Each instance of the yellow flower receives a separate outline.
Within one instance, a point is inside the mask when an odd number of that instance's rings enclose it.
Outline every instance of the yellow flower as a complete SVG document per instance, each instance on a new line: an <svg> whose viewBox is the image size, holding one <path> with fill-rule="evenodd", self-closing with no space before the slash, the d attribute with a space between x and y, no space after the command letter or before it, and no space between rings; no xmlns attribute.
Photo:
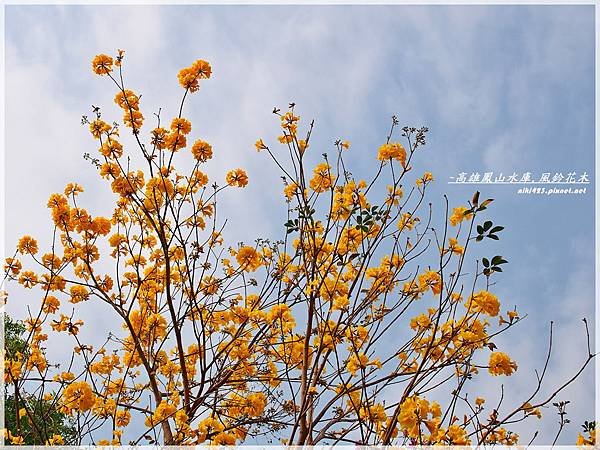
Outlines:
<svg viewBox="0 0 600 450"><path fill-rule="evenodd" d="M320 193L325 191L332 187L333 183L333 177L331 173L331 166L326 163L319 163L313 170L313 177L309 183L310 187L316 192Z"/></svg>
<svg viewBox="0 0 600 450"><path fill-rule="evenodd" d="M539 408L535 408L528 402L526 402L522 407L522 408L526 415L535 415L538 419L541 418L541 412Z"/></svg>
<svg viewBox="0 0 600 450"><path fill-rule="evenodd" d="M152 427L157 425L164 421L169 419L173 415L174 415L177 409L174 405L167 402L163 400L158 406L151 417L146 418L145 423L146 427Z"/></svg>
<svg viewBox="0 0 600 450"><path fill-rule="evenodd" d="M109 219L102 217L97 217L92 220L91 229L94 232L103 235L107 235L110 231L111 227L111 223Z"/></svg>
<svg viewBox="0 0 600 450"><path fill-rule="evenodd" d="M420 328L423 329L429 328L431 324L431 320L428 316L423 313L418 316L411 319L410 326L413 330L416 330Z"/></svg>
<svg viewBox="0 0 600 450"><path fill-rule="evenodd" d="M203 60L197 60L189 67L181 70L178 75L180 85L191 92L196 92L199 88L199 79L206 79L210 78L212 70L210 64Z"/></svg>
<svg viewBox="0 0 600 450"><path fill-rule="evenodd" d="M425 172L423 176L420 178L416 180L416 185L419 186L426 184L434 180L432 173L431 175L431 172Z"/></svg>
<svg viewBox="0 0 600 450"><path fill-rule="evenodd" d="M359 413L359 417L368 421L372 423L378 424L387 420L387 415L385 411L385 407L380 403L371 406L367 405L361 406Z"/></svg>
<svg viewBox="0 0 600 450"><path fill-rule="evenodd" d="M284 195L289 202L298 191L299 189L299 185L295 182L291 182L284 187Z"/></svg>
<svg viewBox="0 0 600 450"><path fill-rule="evenodd" d="M132 91L127 89L119 92L115 95L114 102L120 107L125 110L130 108L135 110L139 110L139 96Z"/></svg>
<svg viewBox="0 0 600 450"><path fill-rule="evenodd" d="M89 128L90 132L95 139L99 139L104 134L109 132L112 128L111 126L102 120L98 119L90 123Z"/></svg>
<svg viewBox="0 0 600 450"><path fill-rule="evenodd" d="M267 316L267 320L275 327L280 328L282 332L288 331L292 331L295 326L295 320L292 313L290 309L287 305L283 304L274 305L270 310Z"/></svg>
<svg viewBox="0 0 600 450"><path fill-rule="evenodd" d="M50 445L55 446L63 445L65 444L64 439L61 435L57 434L56 434L47 440L46 445Z"/></svg>
<svg viewBox="0 0 600 450"><path fill-rule="evenodd" d="M488 370L493 376L504 375L510 375L517 370L517 366L516 362L512 361L509 356L505 353L501 352L494 352L490 355L489 362L489 366Z"/></svg>
<svg viewBox="0 0 600 450"><path fill-rule="evenodd" d="M68 385L63 392L61 400L63 413L70 414L74 411L82 412L89 411L94 405L96 401L96 397L88 383L84 381L74 382Z"/></svg>
<svg viewBox="0 0 600 450"><path fill-rule="evenodd" d="M347 364L347 368L353 377L359 369L366 369L367 366L374 366L378 368L383 367L379 359L379 358L370 361L366 354L362 353L353 353L348 360Z"/></svg>
<svg viewBox="0 0 600 450"><path fill-rule="evenodd" d="M401 215L399 220L397 226L400 231L408 230L412 230L415 226L420 220L418 217L413 217L413 216L410 212L406 212Z"/></svg>
<svg viewBox="0 0 600 450"><path fill-rule="evenodd" d="M207 417L198 424L199 442L200 443L204 442L209 436L213 436L218 433L220 433L224 430L224 426L218 418L212 417Z"/></svg>
<svg viewBox="0 0 600 450"><path fill-rule="evenodd" d="M494 295L487 291L482 290L472 295L467 302L467 307L469 311L481 312L482 313L494 317L499 313L500 305L498 298Z"/></svg>
<svg viewBox="0 0 600 450"><path fill-rule="evenodd" d="M84 191L83 187L77 183L68 183L66 187L65 186L64 194L67 196L75 196Z"/></svg>
<svg viewBox="0 0 600 450"><path fill-rule="evenodd" d="M261 259L259 254L255 248L248 246L244 246L239 249L236 256L236 260L242 269L248 272L252 272L256 270L260 267L261 263Z"/></svg>
<svg viewBox="0 0 600 450"><path fill-rule="evenodd" d="M427 400L416 397L409 397L404 400L400 406L400 413L398 416L398 423L408 437L417 438L420 433L420 421L426 419L429 411L429 404Z"/></svg>
<svg viewBox="0 0 600 450"><path fill-rule="evenodd" d="M206 295L212 295L216 293L220 285L220 281L216 278L207 274L202 280L200 287L201 291Z"/></svg>
<svg viewBox="0 0 600 450"><path fill-rule="evenodd" d="M20 436L12 436L10 440L12 445L23 445L24 443L24 438Z"/></svg>
<svg viewBox="0 0 600 450"><path fill-rule="evenodd" d="M124 113L123 120L125 126L136 129L141 127L143 123L144 117L140 111L134 110L128 110Z"/></svg>
<svg viewBox="0 0 600 450"><path fill-rule="evenodd" d="M116 412L115 419L115 423L117 427L125 427L129 424L131 417L131 413L127 410L119 410Z"/></svg>
<svg viewBox="0 0 600 450"><path fill-rule="evenodd" d="M163 149L167 147L166 141L166 137L169 132L164 128L160 127L152 130L151 133L152 138L151 139L151 144L155 146L158 149Z"/></svg>
<svg viewBox="0 0 600 450"><path fill-rule="evenodd" d="M404 166L406 163L406 151L402 145L397 142L388 144L384 144L380 146L377 158L381 161L385 161L390 159L394 159L400 162Z"/></svg>
<svg viewBox="0 0 600 450"><path fill-rule="evenodd" d="M471 213L466 214L464 213L469 209L463 206L459 206L459 207L454 208L452 213L449 219L449 221L452 226L456 226L464 220L468 220L472 217Z"/></svg>
<svg viewBox="0 0 600 450"><path fill-rule="evenodd" d="M267 148L262 139L258 139L255 143L255 147L258 153L259 152Z"/></svg>
<svg viewBox="0 0 600 450"><path fill-rule="evenodd" d="M246 173L243 169L237 169L228 172L226 176L226 180L229 185L243 188L243 187L247 186L248 182L248 177Z"/></svg>
<svg viewBox="0 0 600 450"><path fill-rule="evenodd" d="M112 65L113 67L113 58L107 55L103 54L99 54L94 57L92 62L92 66L93 72L99 75L105 75L109 73L113 70Z"/></svg>
<svg viewBox="0 0 600 450"><path fill-rule="evenodd" d="M212 146L208 143L202 140L197 140L192 147L192 153L195 159L201 162L204 162L212 158L213 153L212 150Z"/></svg>
<svg viewBox="0 0 600 450"><path fill-rule="evenodd" d="M123 148L121 144L117 141L113 139L109 139L103 143L99 150L102 155L108 158L120 158L123 153ZM70 194L64 193L68 196Z"/></svg>
<svg viewBox="0 0 600 450"><path fill-rule="evenodd" d="M460 446L469 445L470 441L467 437L467 433L463 428L456 424L451 424L448 428L446 435L449 444L454 445Z"/></svg>
<svg viewBox="0 0 600 450"><path fill-rule="evenodd" d="M434 295L441 294L442 287L441 276L436 272L430 270L418 276L419 287L422 292L426 292L430 287Z"/></svg>
<svg viewBox="0 0 600 450"><path fill-rule="evenodd" d="M457 255L462 255L464 252L464 247L463 247L458 244L458 240L455 238L449 238L448 244L448 248L447 250Z"/></svg>
<svg viewBox="0 0 600 450"><path fill-rule="evenodd" d="M19 278L18 282L21 284L26 288L31 288L36 285L39 281L37 274L36 274L32 271L24 271Z"/></svg>
<svg viewBox="0 0 600 450"><path fill-rule="evenodd" d="M70 288L71 299L70 297L69 302L76 304L82 301L85 301L89 299L90 294L87 288L83 286L79 285L75 285Z"/></svg>
<svg viewBox="0 0 600 450"><path fill-rule="evenodd" d="M349 359L347 364L347 368L350 373L355 377L357 370L366 368L369 361L368 356L363 353L357 354L352 354Z"/></svg>
<svg viewBox="0 0 600 450"><path fill-rule="evenodd" d="M577 446L594 446L596 445L597 437L600 436L600 431L596 429L593 429L589 431L589 435L586 439L581 433L578 433L578 437L576 443Z"/></svg>
<svg viewBox="0 0 600 450"><path fill-rule="evenodd" d="M170 129L174 132L177 131L181 133L182 134L188 134L191 132L192 126L190 121L184 118L174 118L171 123Z"/></svg>
<svg viewBox="0 0 600 450"><path fill-rule="evenodd" d="M349 304L349 299L347 295L343 295L335 298L332 305L332 310L345 310L348 308Z"/></svg>
<svg viewBox="0 0 600 450"><path fill-rule="evenodd" d="M9 272L13 275L18 275L22 268L22 265L20 261L16 259L12 258L6 258L5 262L4 269L5 272Z"/></svg>
<svg viewBox="0 0 600 450"><path fill-rule="evenodd" d="M38 251L38 245L36 240L30 236L23 236L19 241L17 246L17 250L22 254L28 253L29 254L36 254Z"/></svg>

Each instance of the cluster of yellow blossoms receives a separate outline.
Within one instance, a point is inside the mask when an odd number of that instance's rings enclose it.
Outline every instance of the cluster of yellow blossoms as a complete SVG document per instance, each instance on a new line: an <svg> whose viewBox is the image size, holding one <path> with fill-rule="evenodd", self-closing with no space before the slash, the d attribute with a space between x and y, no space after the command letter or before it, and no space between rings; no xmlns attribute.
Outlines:
<svg viewBox="0 0 600 450"><path fill-rule="evenodd" d="M377 159L383 161L393 159L399 161L403 167L406 163L407 156L405 148L398 141L393 143L387 143L382 145L379 149Z"/></svg>
<svg viewBox="0 0 600 450"><path fill-rule="evenodd" d="M213 157L213 146L200 138L191 147L193 167L188 174L178 173L172 161L187 144L193 123L180 115L150 132L150 145L139 145L149 167L144 170L130 169L117 127L102 121L99 113L89 125L91 135L100 142L99 175L109 181L118 198L111 217L95 217L78 205L83 188L73 182L47 201L58 236L52 251L39 256L38 241L27 235L18 241L17 252L40 260L44 274L24 269L16 254L6 260L5 272L26 288L41 287L45 292L38 317L25 322L32 337L26 354L18 353L5 361L5 382L25 379L33 369L45 377L50 370L42 345L45 328L67 333L78 340L74 352L85 361L83 373L59 371L51 379L60 387L56 397L61 413L112 421L112 439L97 441L100 445L118 444L137 411L144 418L144 427L162 435L167 444L197 444L234 445L263 432L290 428L308 417L319 417L312 426L319 427L332 412L344 423L368 424L369 442L389 444L394 438L415 444L467 445L486 428L480 415L486 400L477 397L475 413L463 421L443 414L441 405L416 394L413 385L393 407L380 400L385 388L436 371L445 371L461 383L479 372L472 360L476 352L492 347L489 319L500 314L500 300L486 289L463 295L460 273L449 274L446 265L456 260L460 270L469 238L460 233L438 242L440 266L417 266L411 261L420 254L430 227L409 204L412 196L419 205L433 176L429 171L408 186L402 183L415 147L389 141L378 148L381 171L391 166L393 184L380 186L384 198L374 205L375 181L356 179L346 170L341 156L351 143L337 140L338 164L326 157L311 170L303 170L311 133L299 138L300 117L291 109L279 115L282 132L277 141L290 148L295 170L286 174L284 192L292 219L286 225L290 238L275 244L259 239L254 246L241 244L227 249L215 216L218 185L209 193L209 177L198 168ZM116 351L83 345L78 338L83 322L61 312L61 298L78 308L82 302L105 303L122 321L121 335L109 339ZM141 140L140 96L117 82L119 90L113 101L124 111L123 123ZM188 92L195 92L212 71L207 61L199 60L178 73L179 84ZM518 366L505 352L491 351L487 368L491 375L513 375ZM92 63L94 73L110 76L124 57L121 51L116 59L99 54ZM378 344L387 332L404 324L410 337L404 345L392 348ZM497 425L486 434L485 443L514 444L519 437ZM226 186L245 187L249 183L245 170L237 168L226 173ZM455 208L448 220L452 227L474 218L477 213L462 206ZM106 274L100 261L103 248L118 268L113 275ZM405 311L429 301L419 314L403 322ZM499 325L518 322L518 314L511 310ZM254 147L273 155L261 138ZM539 415L539 408L522 406L527 415ZM259 270L266 273L263 285L256 278ZM22 443L21 436L8 435L12 443ZM322 435L333 439L339 431L330 434L324 426ZM61 444L61 436L52 436L47 442ZM403 167L397 179L393 166ZM309 425L300 425L303 434Z"/></svg>

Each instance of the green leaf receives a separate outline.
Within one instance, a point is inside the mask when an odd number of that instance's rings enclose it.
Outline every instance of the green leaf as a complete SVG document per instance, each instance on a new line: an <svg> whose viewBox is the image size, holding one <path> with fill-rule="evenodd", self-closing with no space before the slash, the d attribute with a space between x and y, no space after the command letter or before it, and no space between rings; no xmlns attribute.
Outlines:
<svg viewBox="0 0 600 450"><path fill-rule="evenodd" d="M492 267L492 270L498 272L502 272L502 269L500 267L494 266L496 267Z"/></svg>
<svg viewBox="0 0 600 450"><path fill-rule="evenodd" d="M481 225L477 225L476 230L477 228L477 233L480 234L484 234L485 230L484 229Z"/></svg>
<svg viewBox="0 0 600 450"><path fill-rule="evenodd" d="M486 258L484 257L482 260L484 267L486 267L486 268L490 266L490 261Z"/></svg>
<svg viewBox="0 0 600 450"><path fill-rule="evenodd" d="M499 255L497 255L493 257L491 261L492 265L497 265L500 260L502 260L502 257Z"/></svg>
<svg viewBox="0 0 600 450"><path fill-rule="evenodd" d="M488 237L491 239L495 240L499 240L499 237L497 235L493 234L489 234Z"/></svg>
<svg viewBox="0 0 600 450"><path fill-rule="evenodd" d="M496 233L503 230L505 228L502 226L497 226L493 227L490 231L490 233Z"/></svg>
<svg viewBox="0 0 600 450"><path fill-rule="evenodd" d="M492 226L493 225L492 221L489 221L489 220L485 222L483 226L484 230L489 230Z"/></svg>

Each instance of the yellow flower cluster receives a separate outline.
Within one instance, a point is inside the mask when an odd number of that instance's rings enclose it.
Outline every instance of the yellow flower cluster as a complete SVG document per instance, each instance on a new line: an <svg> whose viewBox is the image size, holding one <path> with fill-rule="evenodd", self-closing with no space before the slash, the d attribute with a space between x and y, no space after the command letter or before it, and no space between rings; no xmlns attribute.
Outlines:
<svg viewBox="0 0 600 450"><path fill-rule="evenodd" d="M95 56L92 62L92 68L93 72L99 75L106 75L112 72L114 63L113 58L105 54L100 54Z"/></svg>
<svg viewBox="0 0 600 450"><path fill-rule="evenodd" d="M85 412L91 410L96 402L96 397L92 390L91 386L85 381L71 382L63 391L61 399L61 411L66 414L71 414L74 412Z"/></svg>
<svg viewBox="0 0 600 450"><path fill-rule="evenodd" d="M191 92L196 92L199 88L199 81L202 79L209 79L211 75L212 71L210 64L206 61L199 59L190 66L181 70L178 75L178 78L180 85Z"/></svg>
<svg viewBox="0 0 600 450"><path fill-rule="evenodd" d="M331 172L331 166L325 162L317 165L313 170L313 176L309 182L309 185L312 190L318 193L321 193L326 191L332 187L334 178Z"/></svg>
<svg viewBox="0 0 600 450"><path fill-rule="evenodd" d="M297 131L298 122L300 119L300 117L295 115L290 110L281 116L281 127L285 133L278 137L279 142L283 144L289 144L293 142L296 137ZM305 141L299 140L298 144L300 152L303 153L307 146Z"/></svg>
<svg viewBox="0 0 600 450"><path fill-rule="evenodd" d="M469 311L480 312L489 316L494 317L498 315L500 308L500 303L497 297L491 293L485 290L481 290L470 297L467 301L466 306Z"/></svg>
<svg viewBox="0 0 600 450"><path fill-rule="evenodd" d="M472 418L442 417L441 405L413 394L394 409L364 390L364 375L375 391L414 376L430 364L460 378L475 375L481 366L470 363L476 351L490 347L495 331L487 320L499 315L500 301L486 289L472 294L465 303L462 284L445 270L405 268L419 253L432 228L418 229L421 214L411 203L423 200L425 187L434 177L426 171L411 189L404 176L410 156L400 142L387 143L378 148L379 174L370 182L352 176L341 157L351 144L336 140L337 162L325 158L310 172L304 165L286 174L284 193L293 220L285 224L293 235L283 243L257 239L257 245L225 246L216 218L217 192L208 190L209 179L199 166L213 157L213 146L198 138L187 156L195 164L184 174L172 164L184 155L173 154L186 147L193 123L180 115L151 131L145 142L136 130L143 125L139 95L121 85L113 101L126 113L123 122L132 129L149 166L139 170L124 163L125 148L118 140L119 127L102 121L98 112L88 128L100 147L99 173L118 195L111 217L96 217L78 205L83 188L74 182L47 201L58 233L53 251L40 255L37 240L27 235L18 241L17 254L35 256L43 271L26 271L16 257L6 259L5 272L27 288L44 288L39 315L24 321L31 338L27 352L5 359L5 381L27 380L34 369L60 387L46 400L56 402L64 413L111 421L113 436L97 443L119 444L126 427L139 421L134 415L145 411L145 427L158 427L157 432L173 431L172 444L234 445L262 431L273 411L278 415L278 385L301 386L302 369L310 368L309 381L300 391L307 398L281 402L286 415L310 414L300 406L316 407L323 392L337 393L330 409L345 414L345 420L359 420L381 438L385 435L415 444L467 445L480 431ZM45 357L46 328L76 336L84 322L60 313L67 301L76 305L92 299L113 308L123 320L124 335L99 349L78 342L73 354L87 361L84 374L52 370ZM394 323L397 312L429 293L441 298L410 318L411 339L398 349L381 349L374 345ZM298 139L299 117L291 110L280 116L283 133L279 140L300 165L310 138ZM199 90L200 81L212 75L209 63L200 60L179 72L179 82L189 93ZM511 375L518 367L505 352L492 352L487 369L493 375ZM466 252L459 242L469 242L460 233L439 244L442 262ZM117 61L100 54L93 61L93 72L112 77L111 70L120 66L121 53ZM243 169L234 169L225 174L228 187L247 187L248 177ZM118 266L114 282L97 261L105 248ZM485 442L512 443L517 436L499 427L485 437ZM456 225L474 216L461 206L453 210L449 223ZM296 316L312 314L310 327L297 327ZM260 268L267 273L265 286L253 277ZM200 397L215 388L210 404L199 402ZM484 399L475 399L475 415L483 411ZM538 415L539 409L523 405L525 415ZM327 383L338 375L347 377L336 387ZM380 179L388 168L392 172L393 184ZM254 145L258 151L269 149L260 138ZM47 438L49 444L62 443L59 435ZM518 317L514 311L506 313L511 323ZM408 186L406 204L399 204ZM393 172L398 161L405 170ZM377 202L374 193L384 191Z"/></svg>
<svg viewBox="0 0 600 450"><path fill-rule="evenodd" d="M237 252L235 256L240 268L247 272L253 272L257 270L262 264L261 257L257 250L253 247L247 246L242 246Z"/></svg>
<svg viewBox="0 0 600 450"><path fill-rule="evenodd" d="M418 277L419 288L421 292L426 292L429 288L435 296L441 293L443 287L440 274L437 272L430 270L422 274Z"/></svg>
<svg viewBox="0 0 600 450"><path fill-rule="evenodd" d="M591 446L595 448L597 442L600 435L600 429L594 428L588 432L588 436L587 437L579 433L576 442L576 446Z"/></svg>
<svg viewBox="0 0 600 450"><path fill-rule="evenodd" d="M369 366L373 366L377 368L381 368L382 364L378 358L373 359L375 360L370 360L368 356L362 352L360 353L355 353L351 354L348 360L346 367L348 371L352 376L356 376L359 370L365 370Z"/></svg>
<svg viewBox="0 0 600 450"><path fill-rule="evenodd" d="M363 209L366 209L368 205L363 191L367 186L365 181L361 180L358 184L352 180L342 186L336 186L331 211L331 217L335 220L347 220L350 216L354 208L359 207Z"/></svg>
<svg viewBox="0 0 600 450"><path fill-rule="evenodd" d="M403 166L406 164L406 158L407 156L406 151L402 144L398 142L391 143L387 143L380 146L379 149L377 159L381 161L386 161L392 159L399 161Z"/></svg>
<svg viewBox="0 0 600 450"><path fill-rule="evenodd" d="M197 140L192 147L192 153L195 159L201 162L205 162L210 159L211 159L213 155L212 146L208 143L202 140Z"/></svg>
<svg viewBox="0 0 600 450"><path fill-rule="evenodd" d="M473 217L473 213L466 213L469 209L463 206L459 206L454 208L452 213L449 219L450 224L453 226L460 224L464 220L469 220Z"/></svg>
<svg viewBox="0 0 600 450"><path fill-rule="evenodd" d="M145 425L148 427L153 427L158 425L172 417L175 413L177 409L175 405L163 400L157 407L151 416L148 416L145 421Z"/></svg>
<svg viewBox="0 0 600 450"><path fill-rule="evenodd" d="M248 176L244 170L238 168L234 170L228 172L226 176L226 181L229 185L238 187L242 188L248 185Z"/></svg>
<svg viewBox="0 0 600 450"><path fill-rule="evenodd" d="M493 352L490 356L488 365L490 365L488 369L491 374L495 376L504 375L510 376L513 372L517 370L517 363L511 360L509 356L505 353L501 352Z"/></svg>

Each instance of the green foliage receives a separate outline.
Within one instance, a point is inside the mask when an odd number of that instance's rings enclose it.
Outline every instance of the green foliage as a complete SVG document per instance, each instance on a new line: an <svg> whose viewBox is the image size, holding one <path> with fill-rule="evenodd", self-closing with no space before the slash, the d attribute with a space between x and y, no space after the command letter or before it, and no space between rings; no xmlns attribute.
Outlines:
<svg viewBox="0 0 600 450"><path fill-rule="evenodd" d="M26 393L21 387L18 399L10 390L14 391L14 386L6 383L4 395L5 409L4 407L5 416L4 427L14 435L22 436L26 445L44 445L47 438L57 435L63 436L65 444L77 443L77 427L74 419L61 413L57 410L53 400L48 401L44 400L37 395ZM26 330L25 325L20 321L15 321L5 314L4 319L5 340L4 347L8 358L13 358L19 353L26 354L28 346L24 337ZM21 418L16 417L22 408L26 408L27 414ZM11 445L8 439L5 444Z"/></svg>
<svg viewBox="0 0 600 450"><path fill-rule="evenodd" d="M485 276L490 276L494 272L502 272L502 270L499 266L508 262L500 255L496 255L490 260L484 257L482 261L484 268L483 272Z"/></svg>
<svg viewBox="0 0 600 450"><path fill-rule="evenodd" d="M26 342L22 337L26 329L24 324L20 321L14 321L6 313L4 316L4 338L5 336L4 346L6 353L6 358L14 358L17 353L25 354L28 347Z"/></svg>

